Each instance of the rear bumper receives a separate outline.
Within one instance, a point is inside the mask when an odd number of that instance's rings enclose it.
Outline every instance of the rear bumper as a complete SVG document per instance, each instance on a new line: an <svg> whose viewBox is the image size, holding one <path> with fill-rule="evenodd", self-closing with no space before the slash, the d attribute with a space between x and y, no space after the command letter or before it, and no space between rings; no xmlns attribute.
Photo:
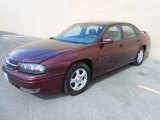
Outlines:
<svg viewBox="0 0 160 120"><path fill-rule="evenodd" d="M11 71L7 69L3 66L2 65L2 70L7 74L8 80L11 84L22 90L26 92L33 93L38 93L36 92L45 93L56 91L61 91L62 89L64 74L54 75L40 75L42 76L29 75L22 73L20 73L16 71Z"/></svg>

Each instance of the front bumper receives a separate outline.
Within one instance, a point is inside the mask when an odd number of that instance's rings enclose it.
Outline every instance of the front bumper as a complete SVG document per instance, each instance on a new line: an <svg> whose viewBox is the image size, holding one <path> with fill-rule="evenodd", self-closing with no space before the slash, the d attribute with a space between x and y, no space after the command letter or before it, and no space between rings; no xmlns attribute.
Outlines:
<svg viewBox="0 0 160 120"><path fill-rule="evenodd" d="M19 71L13 71L9 70L2 65L2 70L7 74L7 78L10 83L16 87L26 92L31 93L46 93L56 91L61 91L62 89L64 74L52 75L45 74L43 75L30 75L18 72Z"/></svg>

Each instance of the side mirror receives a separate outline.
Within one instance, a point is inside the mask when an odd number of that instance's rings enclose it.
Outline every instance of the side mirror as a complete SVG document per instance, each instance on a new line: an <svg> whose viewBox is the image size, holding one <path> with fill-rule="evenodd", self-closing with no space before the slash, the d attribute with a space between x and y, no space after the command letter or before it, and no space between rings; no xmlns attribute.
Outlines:
<svg viewBox="0 0 160 120"><path fill-rule="evenodd" d="M113 43L113 40L110 38L103 38L102 40L102 44L109 44Z"/></svg>
<svg viewBox="0 0 160 120"><path fill-rule="evenodd" d="M54 37L50 37L49 39L54 39Z"/></svg>

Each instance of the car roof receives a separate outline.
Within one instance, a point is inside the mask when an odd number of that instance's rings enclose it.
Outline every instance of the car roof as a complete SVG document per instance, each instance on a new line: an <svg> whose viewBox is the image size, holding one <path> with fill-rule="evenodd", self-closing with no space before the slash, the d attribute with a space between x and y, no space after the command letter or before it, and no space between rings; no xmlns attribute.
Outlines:
<svg viewBox="0 0 160 120"><path fill-rule="evenodd" d="M104 25L108 26L114 24L132 24L130 23L124 22L110 21L98 21L94 22L87 22L77 23L80 24L91 24Z"/></svg>

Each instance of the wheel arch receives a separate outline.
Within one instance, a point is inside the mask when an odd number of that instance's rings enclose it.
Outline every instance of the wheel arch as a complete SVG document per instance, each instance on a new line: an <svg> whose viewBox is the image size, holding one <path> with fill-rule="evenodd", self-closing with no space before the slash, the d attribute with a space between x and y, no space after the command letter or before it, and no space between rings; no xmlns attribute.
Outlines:
<svg viewBox="0 0 160 120"><path fill-rule="evenodd" d="M89 59L82 59L75 61L69 65L67 69L66 70L65 74L64 75L63 83L62 87L63 85L62 89L64 89L65 78L68 71L73 65L80 62L84 63L89 67L91 74L91 79L92 81L92 76L94 71L94 67L93 62Z"/></svg>
<svg viewBox="0 0 160 120"><path fill-rule="evenodd" d="M139 48L144 48L144 53L146 50L146 45L143 45Z"/></svg>
<svg viewBox="0 0 160 120"><path fill-rule="evenodd" d="M65 77L68 71L71 67L72 66L75 64L79 63L80 62L84 63L89 67L91 74L91 79L94 71L95 71L93 63L90 59L81 59L76 61L75 61L69 65L69 66L66 71L65 75Z"/></svg>

